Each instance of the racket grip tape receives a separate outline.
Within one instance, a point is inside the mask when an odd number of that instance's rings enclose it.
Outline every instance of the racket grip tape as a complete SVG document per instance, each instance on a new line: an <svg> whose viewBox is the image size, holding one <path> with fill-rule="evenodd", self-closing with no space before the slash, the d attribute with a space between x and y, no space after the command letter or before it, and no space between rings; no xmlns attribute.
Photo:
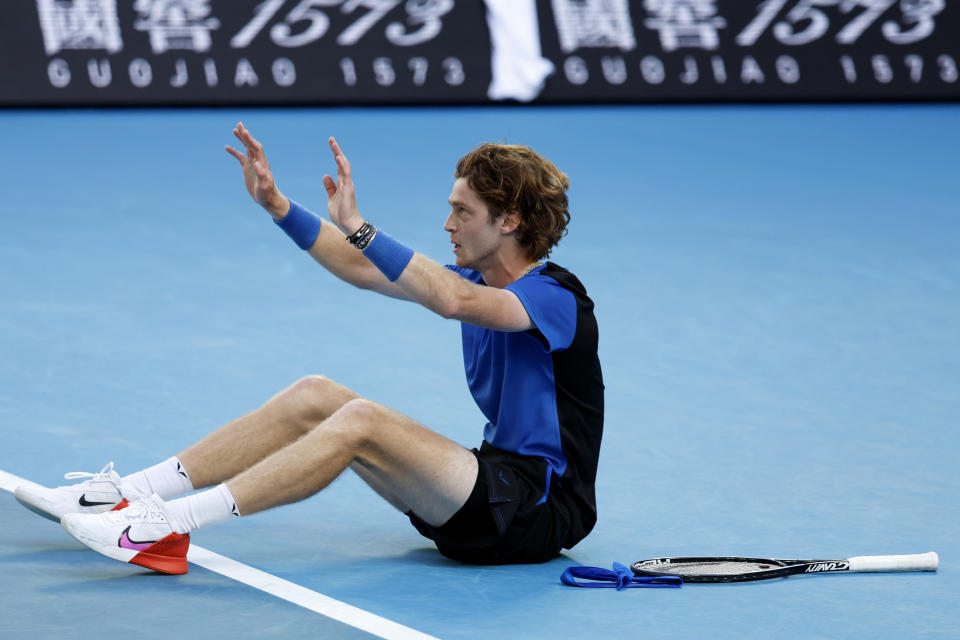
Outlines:
<svg viewBox="0 0 960 640"><path fill-rule="evenodd" d="M863 572L912 571L936 571L939 563L938 555L932 551L924 554L881 556L862 556L849 558L849 570Z"/></svg>

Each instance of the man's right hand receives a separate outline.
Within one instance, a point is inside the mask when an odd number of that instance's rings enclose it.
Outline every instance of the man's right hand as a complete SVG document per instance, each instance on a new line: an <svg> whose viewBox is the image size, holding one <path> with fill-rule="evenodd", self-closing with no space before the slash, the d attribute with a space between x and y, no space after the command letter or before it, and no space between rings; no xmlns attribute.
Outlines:
<svg viewBox="0 0 960 640"><path fill-rule="evenodd" d="M278 190L268 162L262 146L250 133L242 123L238 123L232 132L245 147L246 155L228 145L224 149L241 163L246 188L253 200L265 208L276 221L283 218L289 210L290 206L289 200Z"/></svg>

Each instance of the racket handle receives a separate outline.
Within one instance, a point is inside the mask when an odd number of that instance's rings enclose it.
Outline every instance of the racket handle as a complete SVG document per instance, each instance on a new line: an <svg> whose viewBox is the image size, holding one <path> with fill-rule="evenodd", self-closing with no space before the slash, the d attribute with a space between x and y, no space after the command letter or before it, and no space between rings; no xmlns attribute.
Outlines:
<svg viewBox="0 0 960 640"><path fill-rule="evenodd" d="M924 554L881 556L865 556L848 558L850 571L869 572L929 571L936 571L939 563L938 555L932 551Z"/></svg>

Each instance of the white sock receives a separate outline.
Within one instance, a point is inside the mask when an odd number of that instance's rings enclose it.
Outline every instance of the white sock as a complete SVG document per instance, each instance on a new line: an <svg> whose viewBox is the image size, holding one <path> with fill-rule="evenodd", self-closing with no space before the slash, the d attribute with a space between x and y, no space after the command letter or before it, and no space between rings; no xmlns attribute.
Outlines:
<svg viewBox="0 0 960 640"><path fill-rule="evenodd" d="M122 483L147 496L155 493L163 499L175 497L194 490L193 486L185 469L176 456L174 456L156 465L122 478Z"/></svg>
<svg viewBox="0 0 960 640"><path fill-rule="evenodd" d="M165 503L168 519L172 527L177 533L184 534L201 527L219 523L240 516L236 503L226 484L220 484L213 488L190 496Z"/></svg>

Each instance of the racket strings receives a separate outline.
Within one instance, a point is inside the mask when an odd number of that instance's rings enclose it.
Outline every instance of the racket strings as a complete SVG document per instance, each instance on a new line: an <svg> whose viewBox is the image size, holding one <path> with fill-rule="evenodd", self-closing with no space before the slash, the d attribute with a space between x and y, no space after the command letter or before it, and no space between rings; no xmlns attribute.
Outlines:
<svg viewBox="0 0 960 640"><path fill-rule="evenodd" d="M673 575L727 575L760 572L777 568L781 565L767 563L740 561L692 561L688 562L673 562L669 563L655 562L638 564L636 568L640 570Z"/></svg>

